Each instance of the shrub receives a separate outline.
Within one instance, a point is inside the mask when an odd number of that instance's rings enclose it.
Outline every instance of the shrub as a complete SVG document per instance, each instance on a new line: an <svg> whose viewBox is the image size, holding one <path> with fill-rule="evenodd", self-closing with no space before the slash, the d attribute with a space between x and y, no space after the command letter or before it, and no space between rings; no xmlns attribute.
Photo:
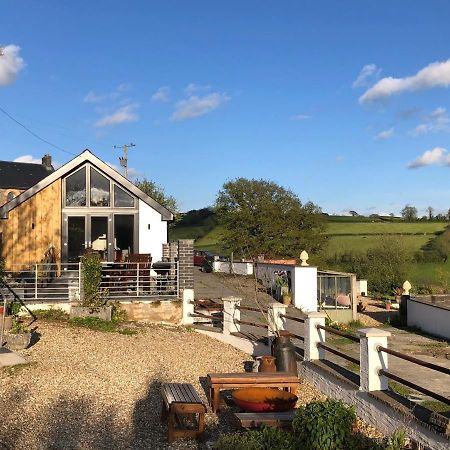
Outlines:
<svg viewBox="0 0 450 450"><path fill-rule="evenodd" d="M265 427L263 427L259 430L254 430L243 433L231 433L221 435L215 444L213 449L220 450L296 450L295 441L293 435L290 433L281 429Z"/></svg>
<svg viewBox="0 0 450 450"><path fill-rule="evenodd" d="M64 321L68 320L69 316L67 313L62 310L58 308L50 308L52 309L44 310L39 309L33 311L37 318L39 319L51 321Z"/></svg>
<svg viewBox="0 0 450 450"><path fill-rule="evenodd" d="M95 309L105 305L106 301L107 291L100 289L102 271L102 267L100 257L97 253L88 253L81 257L81 261L83 278L83 287L84 291L83 298L80 302L80 306L89 307Z"/></svg>
<svg viewBox="0 0 450 450"><path fill-rule="evenodd" d="M293 427L299 447L311 450L336 450L345 449L352 432L352 426L356 419L354 408L346 405L343 402L327 399L328 400L312 402L304 407L299 408L293 421Z"/></svg>

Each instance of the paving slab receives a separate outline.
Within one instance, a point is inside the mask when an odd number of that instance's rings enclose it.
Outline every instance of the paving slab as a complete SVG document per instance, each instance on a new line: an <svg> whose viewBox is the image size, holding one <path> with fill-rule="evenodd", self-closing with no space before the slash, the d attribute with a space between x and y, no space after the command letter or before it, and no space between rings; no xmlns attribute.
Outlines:
<svg viewBox="0 0 450 450"><path fill-rule="evenodd" d="M0 368L18 365L21 364L26 364L27 360L21 355L17 353L6 348L2 347L1 349L0 347Z"/></svg>

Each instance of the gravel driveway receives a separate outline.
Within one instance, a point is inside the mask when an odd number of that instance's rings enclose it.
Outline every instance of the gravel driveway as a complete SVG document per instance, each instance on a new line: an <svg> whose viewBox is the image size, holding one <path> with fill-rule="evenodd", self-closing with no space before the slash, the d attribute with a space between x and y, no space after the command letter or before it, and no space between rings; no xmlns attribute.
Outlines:
<svg viewBox="0 0 450 450"><path fill-rule="evenodd" d="M141 326L137 336L127 336L116 333L106 333L71 327L63 323L38 321L40 340L23 353L31 363L26 366L0 371L0 449L167 449L189 449L204 448L192 440L181 439L168 446L166 439L167 427L159 422L161 402L159 388L161 382L188 382L193 384L206 403L206 397L198 378L210 372L243 371L243 362L249 360L249 356L231 347L195 332L189 332L184 329L159 326ZM230 431L230 413L225 411L218 416L208 412L206 419L207 438L215 437L221 431ZM321 396L304 382L301 387L301 404Z"/></svg>

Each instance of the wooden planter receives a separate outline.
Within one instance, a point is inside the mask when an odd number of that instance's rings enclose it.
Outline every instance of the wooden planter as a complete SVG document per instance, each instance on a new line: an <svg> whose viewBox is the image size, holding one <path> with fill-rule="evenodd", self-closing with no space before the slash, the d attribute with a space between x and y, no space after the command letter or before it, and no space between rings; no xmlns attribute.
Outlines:
<svg viewBox="0 0 450 450"><path fill-rule="evenodd" d="M112 306L105 306L97 308L84 307L80 306L71 306L70 313L70 318L79 317L83 318L86 317L93 317L101 319L107 321L112 321Z"/></svg>

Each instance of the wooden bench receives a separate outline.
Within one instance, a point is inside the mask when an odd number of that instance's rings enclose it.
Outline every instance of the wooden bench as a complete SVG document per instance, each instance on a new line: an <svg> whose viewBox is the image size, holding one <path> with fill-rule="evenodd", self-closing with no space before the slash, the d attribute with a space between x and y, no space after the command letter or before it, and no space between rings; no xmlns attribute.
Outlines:
<svg viewBox="0 0 450 450"><path fill-rule="evenodd" d="M191 384L168 383L162 385L161 392L163 400L161 414L161 421L168 419L168 440L170 444L176 437L190 437L201 438L204 431L204 420L206 408L194 388ZM197 426L193 429L181 428L181 416L187 416L192 422L196 414L198 414ZM178 427L175 426L176 421L180 422Z"/></svg>
<svg viewBox="0 0 450 450"><path fill-rule="evenodd" d="M220 390L253 387L266 387L281 388L289 391L295 394L299 384L298 376L291 373L285 372L245 372L243 373L215 373L207 375L207 380L210 388L209 393L209 399L212 411L216 413L219 409L220 405Z"/></svg>
<svg viewBox="0 0 450 450"><path fill-rule="evenodd" d="M246 428L246 429L259 427L263 425L271 427L282 428L288 428L292 426L292 421L295 416L295 410L285 412L274 412L252 413L235 413L234 416L236 422L239 428Z"/></svg>

